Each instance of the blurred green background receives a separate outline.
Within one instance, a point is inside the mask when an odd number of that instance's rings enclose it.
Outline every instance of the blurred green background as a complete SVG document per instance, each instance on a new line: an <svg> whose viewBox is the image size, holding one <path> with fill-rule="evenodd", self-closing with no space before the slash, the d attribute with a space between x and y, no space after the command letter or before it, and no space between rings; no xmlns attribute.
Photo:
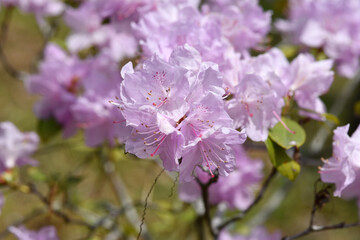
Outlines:
<svg viewBox="0 0 360 240"><path fill-rule="evenodd" d="M90 222L95 222L102 216L107 214L110 208L118 208L122 205L117 198L108 175L104 172L99 155L99 149L90 149L84 146L82 134L78 133L74 138L63 140L60 134L46 143L42 143L34 158L39 161L39 170L32 167L22 167L17 174L22 182L35 182L40 190L46 195L52 193L55 204L71 216L77 219L83 217ZM233 228L234 232L247 233L250 226L265 224L271 231L279 229L286 235L292 235L305 229L308 225L314 194L314 183L319 177L317 166L322 165L320 157L329 157L331 153L331 137L322 152L315 155L308 151L311 146L307 145L301 151L306 164L295 181L291 182L284 177L278 175L272 183L264 198L245 220L239 223ZM163 172L150 196L145 222L153 239L198 239L196 214L191 205L185 204L178 200L176 187L171 197L174 180ZM68 224L45 209L37 197L27 193L5 189L4 193L6 201L0 217L0 239L16 239L4 232L8 226L23 220L34 214L30 221L25 221L25 225L33 230L49 224L56 226L60 239L72 240L85 238L87 231L86 227ZM5 50L8 59L15 68L24 71L30 71L44 42L33 16L15 12L10 24ZM162 170L154 161L136 159L130 155L125 155L120 147L109 153L111 163L115 170L115 175L121 177L134 202L137 212L141 217L145 198L156 176ZM0 121L12 121L21 131L36 131L37 121L32 109L38 97L28 94L23 83L11 77L0 66ZM345 221L349 223L357 221L358 212L355 200L346 201L338 198L331 197L330 202L317 212L315 223L319 225L327 225ZM360 239L360 228L333 230L314 234L301 238L305 240L336 240L341 239L356 240ZM341 126L351 121L353 130L357 125L359 118L354 112L356 100L359 100L359 87L357 87L347 102L346 107L340 116ZM338 100L339 92L349 80L337 78L328 94L323 98L329 108ZM286 1L275 1L265 0L261 2L265 9L272 9L276 18L284 15ZM259 157L264 160L266 167L264 171L265 176L270 172L269 162L265 148L261 147L253 148L251 143L248 148L252 156ZM136 236L138 229L134 229L124 215L120 215L117 223L125 233L130 233ZM305 125L308 139L323 125L314 122L310 122ZM60 41L64 39L69 30L62 25L52 40ZM100 228L94 235L94 239L103 239L107 230ZM325 184L318 184L319 190ZM4 17L3 8L0 17Z"/></svg>

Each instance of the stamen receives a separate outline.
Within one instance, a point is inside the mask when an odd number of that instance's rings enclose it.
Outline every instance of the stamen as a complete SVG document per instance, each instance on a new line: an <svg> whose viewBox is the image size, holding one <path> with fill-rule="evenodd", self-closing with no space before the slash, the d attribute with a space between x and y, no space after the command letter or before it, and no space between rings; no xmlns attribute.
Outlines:
<svg viewBox="0 0 360 240"><path fill-rule="evenodd" d="M112 104L118 107L121 107L121 105L117 103L116 103L112 100L107 101L111 104Z"/></svg>
<svg viewBox="0 0 360 240"><path fill-rule="evenodd" d="M202 135L201 132L199 135L197 134L193 125L194 124L189 123L189 125L190 125L193 132L196 137L200 137L201 139Z"/></svg>
<svg viewBox="0 0 360 240"><path fill-rule="evenodd" d="M154 137L154 141L150 143L146 144L148 145L151 145L159 141L158 138L164 135L164 134L159 133L155 133L145 138L142 139L145 140L149 140ZM161 135L157 138L156 139L156 135Z"/></svg>
<svg viewBox="0 0 360 240"><path fill-rule="evenodd" d="M201 140L200 142L200 146L201 152L203 156L203 157L205 160L207 165L212 178L214 178L214 175L211 169L209 161L207 156L204 150L203 142Z"/></svg>
<svg viewBox="0 0 360 240"><path fill-rule="evenodd" d="M113 121L114 124L123 123L121 122L126 122L125 118L124 120L118 121Z"/></svg>
<svg viewBox="0 0 360 240"><path fill-rule="evenodd" d="M253 117L253 114L251 113L250 112L248 103L243 104L245 105L245 108L248 113L249 116L252 117Z"/></svg>
<svg viewBox="0 0 360 240"><path fill-rule="evenodd" d="M287 131L293 134L296 134L296 132L289 129L287 125L286 125L275 111L272 112L277 119L283 126Z"/></svg>
<svg viewBox="0 0 360 240"><path fill-rule="evenodd" d="M158 106L159 109L163 104L165 104L167 100L167 97L165 97L163 101L162 100ZM156 105L155 104L155 106L156 106Z"/></svg>
<svg viewBox="0 0 360 240"><path fill-rule="evenodd" d="M139 131L137 128L136 133L144 135L152 133L155 134L160 133L155 130L159 129L154 126L153 126L151 127L150 127L146 129L148 131Z"/></svg>
<svg viewBox="0 0 360 240"><path fill-rule="evenodd" d="M152 154L150 154L152 158L154 156L160 147L160 146L163 142L165 139L167 135L164 135L160 142L155 150Z"/></svg>
<svg viewBox="0 0 360 240"><path fill-rule="evenodd" d="M214 158L215 156L215 159L219 161L219 163L228 163L228 161L224 160L217 154L216 149L213 150L215 151L212 151L209 143L206 144L208 145L204 147L206 147L210 150L208 150L210 155L211 154ZM218 146L220 150L224 150L224 148L221 148ZM217 167L220 168L220 166Z"/></svg>

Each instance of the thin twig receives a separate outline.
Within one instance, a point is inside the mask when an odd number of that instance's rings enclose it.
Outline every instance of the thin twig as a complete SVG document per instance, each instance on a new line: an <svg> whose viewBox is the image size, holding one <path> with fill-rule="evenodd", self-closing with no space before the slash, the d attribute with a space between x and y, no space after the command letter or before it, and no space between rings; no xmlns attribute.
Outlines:
<svg viewBox="0 0 360 240"><path fill-rule="evenodd" d="M267 189L271 181L274 177L275 176L277 171L275 167L273 167L270 174L269 175L262 186L262 187L256 198L254 200L249 206L247 209L246 209L240 214L234 217L229 219L223 223L218 226L218 230L219 232L230 224L231 224L244 218L244 217L253 207L257 205L259 201L263 198L263 196Z"/></svg>
<svg viewBox="0 0 360 240"><path fill-rule="evenodd" d="M153 184L152 184L150 189L145 199L145 202L142 217L141 221L140 228L137 238L137 240L139 240L143 230L144 220L145 222L146 211L148 203L148 198L149 198L151 193L157 182L157 181L164 171L165 169L163 168L159 174L158 174L154 180Z"/></svg>
<svg viewBox="0 0 360 240"><path fill-rule="evenodd" d="M170 193L168 197L169 198L171 198L173 196L177 181L178 181L179 175L177 175L175 179L174 181L173 179L173 184L171 188Z"/></svg>

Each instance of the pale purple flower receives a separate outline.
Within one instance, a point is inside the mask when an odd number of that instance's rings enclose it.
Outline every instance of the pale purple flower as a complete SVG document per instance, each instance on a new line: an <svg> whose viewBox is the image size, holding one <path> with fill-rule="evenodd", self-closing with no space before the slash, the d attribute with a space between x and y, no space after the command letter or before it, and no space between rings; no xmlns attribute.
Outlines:
<svg viewBox="0 0 360 240"><path fill-rule="evenodd" d="M118 65L112 60L105 56L99 56L85 60L81 60L74 56L68 55L55 45L48 45L45 52L45 59L40 65L40 74L32 75L26 80L30 92L40 94L43 98L36 104L35 111L39 118L46 119L53 116L63 127L63 133L66 138L75 133L78 128L83 128L85 132L85 140L87 145L92 147L97 146L106 141L113 145L116 140L123 142L128 136L131 129L125 126L126 124L121 112L108 101L118 95L118 89L122 80L118 70Z"/></svg>
<svg viewBox="0 0 360 240"><path fill-rule="evenodd" d="M182 161L180 165L180 179L183 181L191 181L194 177L194 171L197 166L203 166L207 168L213 176L214 170L218 170L220 175L225 176L232 172L235 166L236 152L236 148L245 141L246 137L243 131L241 132L232 129L233 122L224 109L224 102L212 93L208 93L198 104L194 104L186 115L186 117L178 127L181 128L181 132L184 136L186 140L184 149L182 155Z"/></svg>
<svg viewBox="0 0 360 240"><path fill-rule="evenodd" d="M37 231L35 231L29 230L23 226L16 227L12 226L10 228L9 226L9 231L14 234L17 238L19 240L59 240L58 236L57 235L56 228L52 226L46 226Z"/></svg>
<svg viewBox="0 0 360 240"><path fill-rule="evenodd" d="M283 100L277 96L271 87L261 77L254 75L247 75L237 86L237 90L234 98L227 102L227 110L229 114L234 120L235 128L244 127L248 136L254 141L266 141L268 134L268 130L275 125L278 121L273 112L275 111L279 114L283 105Z"/></svg>
<svg viewBox="0 0 360 240"><path fill-rule="evenodd" d="M130 128L125 126L126 123L121 113L116 107L109 103L109 100L118 95L118 89L122 80L122 79L119 73L117 64L106 58L98 57L94 59L90 59L85 62L88 66L88 71L82 80L82 86L83 92L81 96L78 96L76 102L72 105L70 110L76 122L77 126L84 129L85 133L85 141L88 146L97 146L107 140L112 146L116 140L122 143L127 138L130 133Z"/></svg>
<svg viewBox="0 0 360 240"><path fill-rule="evenodd" d="M224 202L231 208L236 208L240 210L244 210L250 205L254 198L254 193L256 188L260 184L262 177L262 171L263 165L262 160L252 159L247 156L244 149L238 146L236 150L236 169L227 176L219 176L218 181L209 187L209 203L215 205ZM192 202L201 198L201 190L197 182L195 180L190 182L180 183L179 190L179 196L183 201ZM196 168L196 174L202 183L206 183L210 178L209 174L203 171L199 168Z"/></svg>
<svg viewBox="0 0 360 240"><path fill-rule="evenodd" d="M283 82L285 77L286 68L288 64L279 50L273 49L267 53L255 57L247 58L242 61L242 69L239 73L239 83L230 90L234 96L231 100L227 101L226 105L228 113L234 121L234 128L245 128L246 134L254 141L265 141L268 136L268 130L278 122L284 102L283 98L286 94L286 88Z"/></svg>
<svg viewBox="0 0 360 240"><path fill-rule="evenodd" d="M53 116L64 128L63 136L68 137L72 135L76 132L76 123L73 115L71 111L71 106L77 101L77 96L82 90L82 79L88 73L87 65L80 62L78 58L74 56L69 56L61 49L57 45L49 44L45 49L44 59L40 64L38 74L30 75L26 80L26 84L28 89L31 93L38 94L43 97L35 104L35 112L38 117L42 119L46 119Z"/></svg>
<svg viewBox="0 0 360 240"><path fill-rule="evenodd" d="M252 229L251 233L247 235L233 235L226 231L222 231L219 236L219 240L280 240L281 238L281 233L280 231L276 231L272 233L270 233L263 227L257 227L253 229Z"/></svg>
<svg viewBox="0 0 360 240"><path fill-rule="evenodd" d="M351 137L348 136L349 124L344 126L336 128L334 131L333 144L333 156L325 161L323 167L320 168L320 174L323 182L334 183L336 187L334 194L335 196L349 198L356 197L360 197L360 149L360 125L356 130Z"/></svg>
<svg viewBox="0 0 360 240"><path fill-rule="evenodd" d="M208 14L213 15L221 21L222 31L223 36L230 40L236 50L241 52L257 46L260 43L264 41L264 38L270 29L271 19L271 12L264 12L259 5L257 0L248 0L228 1L210 0L203 9Z"/></svg>
<svg viewBox="0 0 360 240"><path fill-rule="evenodd" d="M142 158L150 157L158 154L170 157L170 159L163 159L165 166L171 170L175 170L177 167L178 152L182 148L181 137L176 129L176 124L185 114L188 110L189 106L185 99L189 92L189 83L185 75L186 71L184 68L173 66L155 56L141 64L139 71L134 71L130 63L125 66L121 73L124 79L121 85L120 92L120 108L128 126L134 127L133 131L126 143L126 150ZM174 142L173 147L168 148L168 141ZM163 149L167 149L167 153L163 153ZM172 133L174 135L169 137Z"/></svg>
<svg viewBox="0 0 360 240"><path fill-rule="evenodd" d="M277 27L282 31L288 34L296 44L300 43L309 47L322 48L327 56L335 60L335 64L340 74L349 78L353 77L359 68L360 46L360 15L358 14L360 10L360 2L357 0L350 0L346 1L336 0L292 0L290 3L290 13L288 21L282 20L277 23Z"/></svg>
<svg viewBox="0 0 360 240"><path fill-rule="evenodd" d="M36 133L32 132L23 133L18 130L11 122L2 122L0 125L0 173L4 172L5 170L10 169L16 166L29 164L32 165L36 165L36 161L30 158L30 155L36 151L39 139Z"/></svg>
<svg viewBox="0 0 360 240"><path fill-rule="evenodd" d="M92 97L80 97L76 103L72 106L71 110L77 123L77 127L83 128L85 133L85 142L87 146L93 147L98 146L105 141L109 141L110 145L114 145L116 140L122 143L127 139L131 131L131 127L126 127L126 123L120 111L114 106L104 99L96 97L97 96Z"/></svg>
<svg viewBox="0 0 360 240"><path fill-rule="evenodd" d="M204 96L211 92L220 97L225 94L223 87L223 79L219 70L218 65L212 62L204 62L200 54L196 49L186 44L182 47L178 47L173 51L171 56L169 60L169 63L186 69L186 77L189 82L190 86L190 93L186 98L187 102L192 103L196 102L202 99L202 98L198 96Z"/></svg>
<svg viewBox="0 0 360 240"><path fill-rule="evenodd" d="M127 72L122 71L122 75L124 76L124 80L121 85L120 96L125 109L124 111L124 115L130 125L131 124L136 126L140 124L138 117L132 114L133 111L141 111L145 110L159 113L171 119L176 121L184 116L189 106L184 100L187 96L189 92L189 82L185 76L186 70L180 67L174 66L154 56L149 60L144 62L140 67L139 71L133 72L133 68L129 65L124 68ZM131 114L127 112L131 110Z"/></svg>
<svg viewBox="0 0 360 240"><path fill-rule="evenodd" d="M319 97L321 95L325 94L329 89L333 81L334 74L331 70L332 64L332 60L315 61L311 55L301 54L293 60L289 68L289 73L287 86L289 89L289 96L294 97L299 107L311 110L317 113L312 113L301 111L300 114L319 120L324 118L320 115L326 112L325 106Z"/></svg>
<svg viewBox="0 0 360 240"><path fill-rule="evenodd" d="M268 51L255 57L252 57L245 55L241 61L241 69L238 73L240 82L242 78L244 78L246 74L255 74L266 80L272 87L276 93L280 96L285 96L287 91L285 83L287 81L288 76L287 72L289 67L288 61L282 52L282 51L276 48L273 48Z"/></svg>

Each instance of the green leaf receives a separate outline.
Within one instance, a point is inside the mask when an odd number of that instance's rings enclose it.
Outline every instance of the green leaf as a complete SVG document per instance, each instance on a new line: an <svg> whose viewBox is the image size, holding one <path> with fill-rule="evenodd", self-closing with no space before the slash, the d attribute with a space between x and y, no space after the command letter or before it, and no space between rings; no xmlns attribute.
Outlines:
<svg viewBox="0 0 360 240"><path fill-rule="evenodd" d="M295 180L301 169L300 165L294 160L287 155L286 150L282 148L274 142L269 137L265 142L266 147L268 151L269 156L272 163L281 174L286 177L291 181Z"/></svg>
<svg viewBox="0 0 360 240"><path fill-rule="evenodd" d="M52 117L51 118L40 120L38 121L37 128L37 132L43 142L47 142L48 141L58 133L59 133L61 129L61 125Z"/></svg>
<svg viewBox="0 0 360 240"><path fill-rule="evenodd" d="M286 149L289 149L295 146L299 147L303 145L305 141L306 136L305 132L301 126L296 122L290 119L286 118L283 117L282 120L288 127L291 130L295 132L295 134L290 132L287 130L285 128L280 122L275 125L269 132L269 135L272 140L282 147Z"/></svg>
<svg viewBox="0 0 360 240"><path fill-rule="evenodd" d="M47 176L38 168L34 167L32 167L28 169L28 175L33 179L37 181L45 182L47 180Z"/></svg>

